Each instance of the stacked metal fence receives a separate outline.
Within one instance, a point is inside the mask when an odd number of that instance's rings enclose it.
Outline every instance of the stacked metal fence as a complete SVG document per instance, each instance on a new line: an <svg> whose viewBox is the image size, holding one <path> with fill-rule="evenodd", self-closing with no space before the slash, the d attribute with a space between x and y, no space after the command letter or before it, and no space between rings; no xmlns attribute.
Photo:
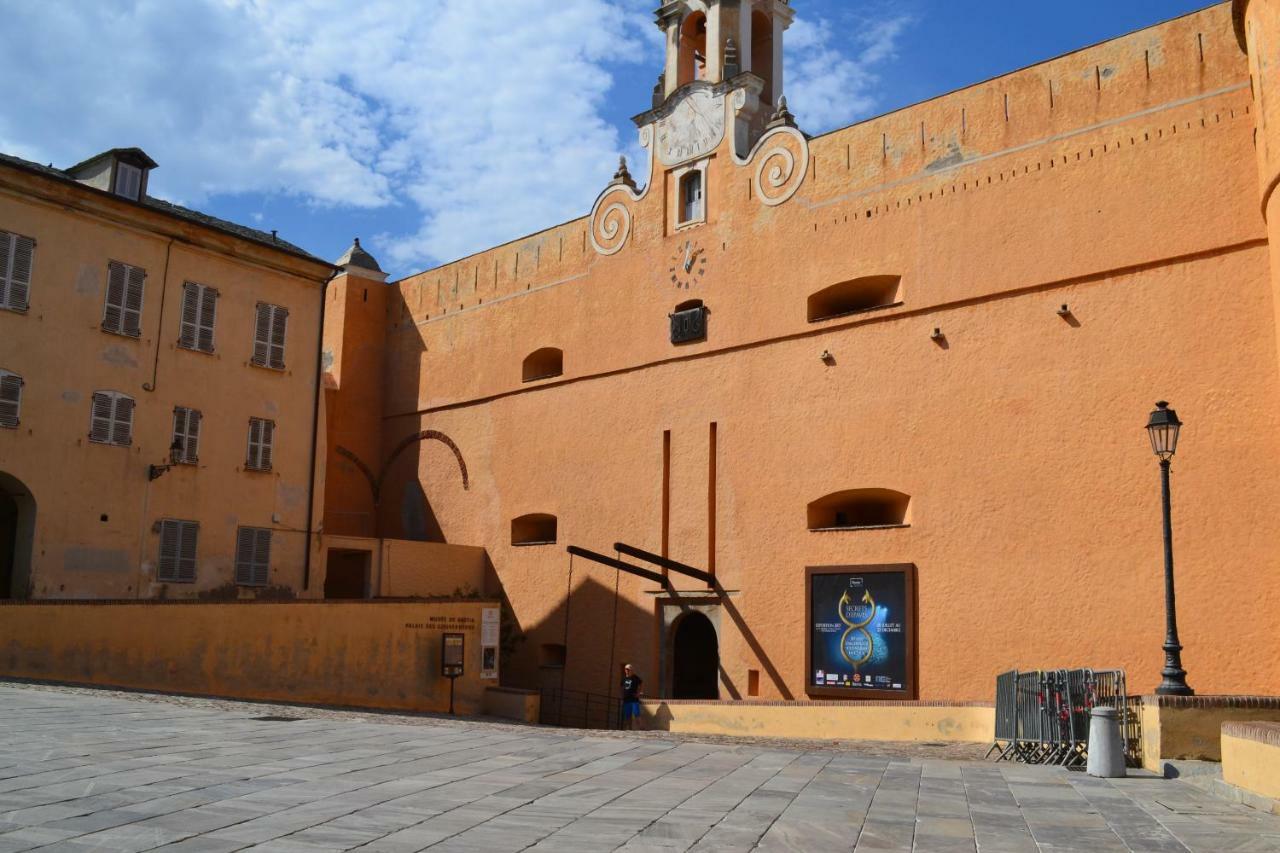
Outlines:
<svg viewBox="0 0 1280 853"><path fill-rule="evenodd" d="M545 688L540 691L540 722L545 725L590 729L617 729L621 727L620 718L621 702L619 698L575 690Z"/></svg>
<svg viewBox="0 0 1280 853"><path fill-rule="evenodd" d="M996 676L995 738L988 755L1000 760L1079 767L1086 764L1091 711L1094 707L1107 706L1116 708L1126 743L1126 753L1131 759L1136 758L1139 746L1136 722L1131 725L1129 717L1133 716L1126 696L1124 670L1059 669L1055 670L1011 671Z"/></svg>

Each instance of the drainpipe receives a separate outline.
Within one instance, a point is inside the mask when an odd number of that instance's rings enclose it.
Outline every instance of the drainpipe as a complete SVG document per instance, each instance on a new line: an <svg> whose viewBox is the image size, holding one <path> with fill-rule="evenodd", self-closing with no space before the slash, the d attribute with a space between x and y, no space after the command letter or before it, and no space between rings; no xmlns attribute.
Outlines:
<svg viewBox="0 0 1280 853"><path fill-rule="evenodd" d="M327 302L327 286L343 271L336 268L323 283L321 290L321 304L316 355L315 388L313 400L313 419L311 435L310 460L303 575L303 591L308 591L310 578L313 529L315 486L317 462L318 432L318 419L322 389L323 361L323 341Z"/></svg>
<svg viewBox="0 0 1280 853"><path fill-rule="evenodd" d="M169 238L166 248L166 255L162 274L161 293L161 299L159 313L159 323L153 361L153 373L150 383L143 383L142 388L148 392L154 392L156 387L158 371L158 361L162 344L164 313L167 289L171 250L175 239Z"/></svg>

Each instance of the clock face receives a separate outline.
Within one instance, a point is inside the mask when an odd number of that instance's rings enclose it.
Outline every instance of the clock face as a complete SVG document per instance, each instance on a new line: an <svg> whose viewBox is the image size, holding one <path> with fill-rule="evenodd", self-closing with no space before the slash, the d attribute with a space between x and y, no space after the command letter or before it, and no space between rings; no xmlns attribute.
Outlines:
<svg viewBox="0 0 1280 853"><path fill-rule="evenodd" d="M699 281L706 272L706 251L694 241L688 240L678 246L670 259L669 270L670 282L678 289L689 289L690 285Z"/></svg>
<svg viewBox="0 0 1280 853"><path fill-rule="evenodd" d="M684 95L674 107L671 113L657 122L657 144L659 158L665 166L672 166L708 154L718 146L724 135L725 127L724 95L715 95L707 89L693 89Z"/></svg>

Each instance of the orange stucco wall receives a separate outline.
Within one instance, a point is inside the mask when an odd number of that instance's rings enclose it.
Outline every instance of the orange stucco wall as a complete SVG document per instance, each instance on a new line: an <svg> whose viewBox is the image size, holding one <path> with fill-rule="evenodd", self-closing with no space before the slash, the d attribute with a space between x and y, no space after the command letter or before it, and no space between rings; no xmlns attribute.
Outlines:
<svg viewBox="0 0 1280 853"><path fill-rule="evenodd" d="M442 543L343 536L322 533L317 539L324 558L318 564L315 586L317 590L324 590L329 557L335 553L352 552L367 554L368 568L367 596L371 598L431 598L485 594L490 584L487 572L487 556L482 548Z"/></svg>
<svg viewBox="0 0 1280 853"><path fill-rule="evenodd" d="M1259 209L1254 101L1228 4L1224 4L813 139L796 195L778 206L762 205L756 177L772 143L738 166L727 139L708 161L707 223L679 229L672 224L674 180L659 167L647 193L612 192L631 219L616 254L598 253L584 218L395 283L387 300L385 383L383 447L429 429L449 436L465 459L469 488L447 446L421 443L389 467L378 516L383 535L396 536L419 485L446 541L484 546L525 639L505 665L508 683L607 691L622 659L635 662L656 697L668 656L663 614L679 604L646 581L567 557L567 543L609 553L617 540L661 552L665 516L670 557L715 571L723 592L713 598L684 578L675 583L715 614L724 698L745 698L755 670L761 699L804 698L804 568L811 565L913 563L918 567L919 699L989 700L997 671L1078 664L1127 669L1131 693L1150 690L1159 679L1164 622L1158 469L1142 427L1155 399L1169 399L1187 424L1174 466L1173 507L1183 661L1201 692L1280 692L1280 644L1271 619L1279 592L1280 380L1268 231ZM910 495L909 526L882 530L809 532L805 505L833 491L887 488ZM900 305L810 324L805 299L830 285L865 275L901 275ZM710 308L707 341L674 347L668 340L668 312L691 297ZM533 548L511 545L510 520L531 512L558 516L558 542ZM543 346L564 350L563 377L522 384L521 360ZM679 271L689 240L702 252L696 276ZM566 642L566 667L548 667L544 647ZM669 503L664 507L663 433L670 432Z"/></svg>
<svg viewBox="0 0 1280 853"><path fill-rule="evenodd" d="M0 604L0 672L5 676L218 696L420 711L448 711L450 681L440 675L441 635L446 631L464 633L465 671L456 683L455 708L460 714L480 713L485 686L497 682L480 678L482 612L497 603L479 601L423 603L116 603Z"/></svg>
<svg viewBox="0 0 1280 853"><path fill-rule="evenodd" d="M29 586L14 593L35 598L185 598L216 590L233 598L235 533L238 525L273 528L270 585L301 592L322 284L332 268L95 193L6 167L0 170L0 228L37 239L28 312L0 311L0 367L24 376L20 428L0 430L0 472L20 482L37 507ZM140 338L111 334L101 330L108 260L146 268ZM200 522L195 583L159 583L156 578L159 538L155 524L164 517ZM183 284L187 280L219 288L213 354L178 348ZM91 394L98 390L122 391L136 400L132 446L125 447L89 443ZM289 309L284 371L251 366L256 302L279 304ZM168 462L175 405L203 411L198 465L178 465L153 482L148 479L149 465ZM271 418L277 424L272 472L245 471L249 417Z"/></svg>

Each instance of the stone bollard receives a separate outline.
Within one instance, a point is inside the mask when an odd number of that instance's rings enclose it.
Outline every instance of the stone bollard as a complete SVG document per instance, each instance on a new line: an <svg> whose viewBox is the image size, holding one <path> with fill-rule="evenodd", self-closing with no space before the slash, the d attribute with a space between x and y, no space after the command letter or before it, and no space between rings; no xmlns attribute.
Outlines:
<svg viewBox="0 0 1280 853"><path fill-rule="evenodd" d="M1126 777L1124 745L1115 708L1102 706L1092 708L1086 772L1092 776L1107 778Z"/></svg>

